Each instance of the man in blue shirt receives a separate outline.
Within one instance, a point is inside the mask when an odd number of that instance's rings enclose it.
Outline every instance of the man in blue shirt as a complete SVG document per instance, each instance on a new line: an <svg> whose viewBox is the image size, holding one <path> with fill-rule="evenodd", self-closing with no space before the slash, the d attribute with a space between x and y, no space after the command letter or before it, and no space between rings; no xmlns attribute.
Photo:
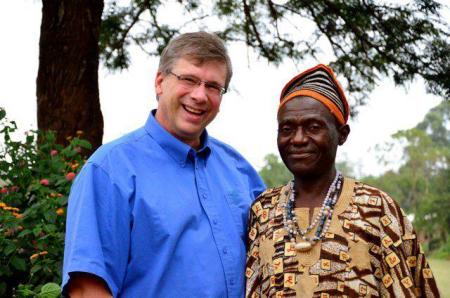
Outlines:
<svg viewBox="0 0 450 298"><path fill-rule="evenodd" d="M244 290L245 245L248 209L253 199L266 188L257 173L244 158L231 147L209 136L205 128L216 116L232 75L231 62L222 41L217 36L204 32L183 34L172 40L163 52L155 81L158 109L150 114L145 126L111 143L102 146L92 155L74 182L69 199L63 273L63 290L72 297L242 297Z"/></svg>
<svg viewBox="0 0 450 298"><path fill-rule="evenodd" d="M74 182L69 199L63 273L63 290L73 297L242 297L244 292L245 245L248 208L255 197L265 189L264 184L249 163L231 147L209 136L205 128L216 116L232 75L231 62L222 41L217 36L203 32L183 34L172 40L162 53L158 72L155 79L155 88L159 107L151 113L144 127L98 149L90 158Z"/></svg>

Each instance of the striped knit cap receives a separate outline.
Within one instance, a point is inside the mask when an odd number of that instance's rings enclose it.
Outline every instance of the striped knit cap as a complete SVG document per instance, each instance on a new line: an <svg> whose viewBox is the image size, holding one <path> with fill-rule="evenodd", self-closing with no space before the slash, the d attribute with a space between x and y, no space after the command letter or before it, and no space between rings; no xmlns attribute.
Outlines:
<svg viewBox="0 0 450 298"><path fill-rule="evenodd" d="M281 93L279 109L287 102L292 99L299 96L307 96L315 99L324 104L342 125L346 124L349 116L349 108L347 100L344 93L331 68L322 64L318 64L318 65L303 72L292 79L286 84Z"/></svg>

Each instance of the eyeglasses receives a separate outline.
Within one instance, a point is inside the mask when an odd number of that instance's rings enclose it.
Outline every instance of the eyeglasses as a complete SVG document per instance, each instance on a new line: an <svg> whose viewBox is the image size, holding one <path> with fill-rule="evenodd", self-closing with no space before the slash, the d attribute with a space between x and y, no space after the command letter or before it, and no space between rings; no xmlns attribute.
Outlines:
<svg viewBox="0 0 450 298"><path fill-rule="evenodd" d="M201 86L202 82L203 83L207 91L210 95L216 96L220 96L226 93L227 89L217 84L212 82L204 81L194 76L190 75L178 75L174 73L171 71L168 73L174 76L175 76L182 85L188 88L192 88L196 86Z"/></svg>

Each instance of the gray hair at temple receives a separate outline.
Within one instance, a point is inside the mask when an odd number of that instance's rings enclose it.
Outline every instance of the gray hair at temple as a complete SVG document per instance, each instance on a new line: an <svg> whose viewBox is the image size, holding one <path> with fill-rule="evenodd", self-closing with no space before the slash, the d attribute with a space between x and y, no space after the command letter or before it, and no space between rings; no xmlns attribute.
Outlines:
<svg viewBox="0 0 450 298"><path fill-rule="evenodd" d="M200 32L184 33L171 40L167 46L164 49L161 55L158 71L167 74L172 70L173 65L177 59L184 58L197 61L201 64L207 61L216 61L223 62L227 68L227 73L225 85L224 87L227 89L232 76L232 68L231 61L224 43L217 35L201 31Z"/></svg>

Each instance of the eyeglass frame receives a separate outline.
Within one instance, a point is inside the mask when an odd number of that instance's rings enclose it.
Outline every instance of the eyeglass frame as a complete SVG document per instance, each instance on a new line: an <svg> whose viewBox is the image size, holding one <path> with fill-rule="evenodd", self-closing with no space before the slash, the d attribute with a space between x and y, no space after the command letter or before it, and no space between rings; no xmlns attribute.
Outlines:
<svg viewBox="0 0 450 298"><path fill-rule="evenodd" d="M185 82L187 81L182 77L190 77L188 78L192 79L192 83L195 83L196 86L201 86L203 82L203 85L206 87L204 88L213 87L217 87L219 91L219 96L221 96L227 92L227 88L223 87L218 84L211 82L199 79L193 75L178 75L171 71L168 71L168 74L170 74L176 77L178 81Z"/></svg>

